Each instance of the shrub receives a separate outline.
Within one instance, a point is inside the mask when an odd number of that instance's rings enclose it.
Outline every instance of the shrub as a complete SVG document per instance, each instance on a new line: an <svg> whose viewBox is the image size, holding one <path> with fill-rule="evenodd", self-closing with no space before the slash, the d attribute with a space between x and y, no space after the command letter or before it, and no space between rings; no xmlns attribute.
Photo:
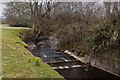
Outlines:
<svg viewBox="0 0 120 80"><path fill-rule="evenodd" d="M90 28L90 31L94 34L90 37L87 37L85 40L88 44L90 47L96 46L100 46L101 45L103 41L107 41L110 40L111 36L111 34L109 32L110 27L107 25L103 25L101 26L95 26Z"/></svg>
<svg viewBox="0 0 120 80"><path fill-rule="evenodd" d="M35 38L38 33L38 30L36 29L33 35L32 33L32 29L28 29L26 30L25 30L19 33L20 35L19 36L25 43L34 42L35 44L42 40L44 40L48 38L51 34L51 33L46 31L44 34L44 31L41 31L36 40Z"/></svg>
<svg viewBox="0 0 120 80"><path fill-rule="evenodd" d="M36 35L32 35L32 29L28 29L30 30L25 30L19 33L21 36L20 36L25 43L29 43L29 42L33 41L33 40L35 36Z"/></svg>
<svg viewBox="0 0 120 80"><path fill-rule="evenodd" d="M26 24L11 24L8 26L15 27L27 27L31 28L32 27Z"/></svg>

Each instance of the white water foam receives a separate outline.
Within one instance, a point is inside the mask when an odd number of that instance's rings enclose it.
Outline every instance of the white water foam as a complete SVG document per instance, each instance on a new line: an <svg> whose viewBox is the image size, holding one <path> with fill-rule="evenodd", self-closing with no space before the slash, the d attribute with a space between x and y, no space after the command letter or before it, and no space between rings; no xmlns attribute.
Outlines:
<svg viewBox="0 0 120 80"><path fill-rule="evenodd" d="M60 66L58 67L53 67L53 69L64 69L64 67Z"/></svg>
<svg viewBox="0 0 120 80"><path fill-rule="evenodd" d="M62 66L65 68L70 68L67 66Z"/></svg>
<svg viewBox="0 0 120 80"><path fill-rule="evenodd" d="M70 67L72 68L81 67L81 65L74 65L72 66Z"/></svg>
<svg viewBox="0 0 120 80"><path fill-rule="evenodd" d="M43 57L48 57L45 55L43 55Z"/></svg>
<svg viewBox="0 0 120 80"><path fill-rule="evenodd" d="M70 61L62 57L59 57L62 59L67 62Z"/></svg>
<svg viewBox="0 0 120 80"><path fill-rule="evenodd" d="M53 67L53 69L63 69L74 68L81 67L81 65L71 65L73 66L68 67L70 66L65 66Z"/></svg>

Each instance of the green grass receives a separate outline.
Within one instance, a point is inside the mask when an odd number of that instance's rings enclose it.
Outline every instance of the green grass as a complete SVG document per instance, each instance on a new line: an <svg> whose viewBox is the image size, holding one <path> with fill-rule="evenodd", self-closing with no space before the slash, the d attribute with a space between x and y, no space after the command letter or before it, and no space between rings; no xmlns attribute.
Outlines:
<svg viewBox="0 0 120 80"><path fill-rule="evenodd" d="M36 66L36 62L35 57L33 57L29 51L25 48L23 47L28 45L26 44L22 41L21 40L17 35L19 34L17 33L23 30L21 29L8 29L3 28L2 31L2 77L5 78L63 78L62 76L58 74L59 73L54 70L53 70L51 66L50 67L47 63L41 62L43 61L39 58L38 62L40 63L40 66Z"/></svg>
<svg viewBox="0 0 120 80"><path fill-rule="evenodd" d="M8 27L10 25L8 24L0 24L0 26L4 26Z"/></svg>

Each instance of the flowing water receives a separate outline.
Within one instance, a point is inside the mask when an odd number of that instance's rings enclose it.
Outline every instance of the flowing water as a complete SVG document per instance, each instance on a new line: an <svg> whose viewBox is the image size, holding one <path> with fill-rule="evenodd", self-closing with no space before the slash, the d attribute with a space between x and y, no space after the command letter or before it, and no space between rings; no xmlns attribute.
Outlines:
<svg viewBox="0 0 120 80"><path fill-rule="evenodd" d="M33 55L38 57L42 58L43 62L45 62L49 64L49 65L53 67L53 69L57 71L60 75L64 76L65 78L69 80L73 78L79 79L88 78L114 78L118 79L120 78L116 76L101 70L94 67L89 66L88 68L84 63L83 63L79 61L78 61L74 58L68 55L63 52L59 52L55 50L51 49L55 46L55 44L51 39L53 38L51 37L50 36L50 40L48 40L44 41L44 45L40 45L32 51Z"/></svg>

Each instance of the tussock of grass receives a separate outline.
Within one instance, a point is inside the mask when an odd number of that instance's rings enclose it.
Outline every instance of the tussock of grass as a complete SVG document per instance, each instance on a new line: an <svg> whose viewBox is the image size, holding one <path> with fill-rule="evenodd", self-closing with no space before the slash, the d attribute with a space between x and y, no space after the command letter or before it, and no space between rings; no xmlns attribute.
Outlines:
<svg viewBox="0 0 120 80"><path fill-rule="evenodd" d="M35 63L36 62L34 58L29 51L25 48L23 47L28 45L26 44L22 41L21 40L17 35L19 31L23 30L21 29L9 29L6 28L2 29L2 77L5 78L64 78L51 68L47 63L43 63L41 59L39 57L39 60L38 60L40 64L40 66L36 66Z"/></svg>

